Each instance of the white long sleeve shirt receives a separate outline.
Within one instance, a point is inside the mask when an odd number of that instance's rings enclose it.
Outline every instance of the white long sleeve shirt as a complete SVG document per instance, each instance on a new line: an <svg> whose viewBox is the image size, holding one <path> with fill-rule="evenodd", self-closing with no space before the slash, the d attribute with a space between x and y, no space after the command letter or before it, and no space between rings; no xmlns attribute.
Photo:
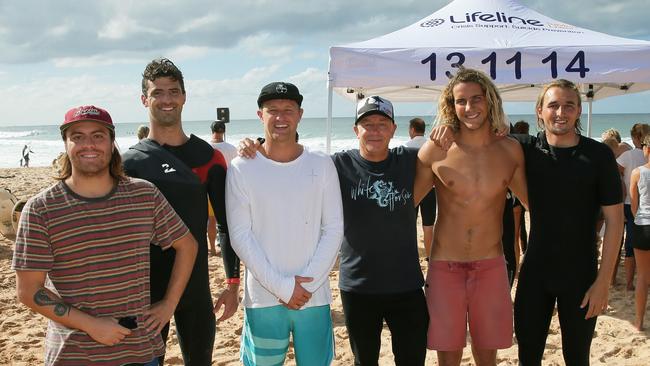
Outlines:
<svg viewBox="0 0 650 366"><path fill-rule="evenodd" d="M278 299L288 303L293 292L295 276L313 277L313 281L301 285L313 295L304 307L319 306L329 304L331 299L328 276L338 254L343 235L343 217L340 188L336 169L330 157L321 153L311 152L306 149L296 160L286 163L282 163L271 160L258 153L255 159L234 158L227 172L226 207L231 243L234 249L246 266L244 306L251 308L275 306L279 304Z"/></svg>
<svg viewBox="0 0 650 366"><path fill-rule="evenodd" d="M631 204L629 191L630 193L631 174L634 169L645 164L646 160L643 154L643 149L636 148L623 152L617 159L617 163L624 168L623 176L626 192L624 204Z"/></svg>

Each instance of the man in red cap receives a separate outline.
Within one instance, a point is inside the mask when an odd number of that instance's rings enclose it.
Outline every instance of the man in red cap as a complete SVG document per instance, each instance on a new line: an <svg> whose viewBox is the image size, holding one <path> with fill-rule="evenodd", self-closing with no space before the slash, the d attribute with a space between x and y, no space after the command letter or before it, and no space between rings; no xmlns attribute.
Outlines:
<svg viewBox="0 0 650 366"><path fill-rule="evenodd" d="M159 332L169 320L190 276L198 247L187 228L156 187L144 180L129 178L123 175L120 155L114 143L115 135L111 116L104 110L94 106L82 106L68 111L60 128L65 147L57 183L34 196L26 203L17 233L12 268L16 271L18 299L25 305L50 319L45 346L45 364L155 365L165 348ZM164 249L173 248L175 252L174 269L164 300L150 305L149 286L149 251L150 241Z"/></svg>

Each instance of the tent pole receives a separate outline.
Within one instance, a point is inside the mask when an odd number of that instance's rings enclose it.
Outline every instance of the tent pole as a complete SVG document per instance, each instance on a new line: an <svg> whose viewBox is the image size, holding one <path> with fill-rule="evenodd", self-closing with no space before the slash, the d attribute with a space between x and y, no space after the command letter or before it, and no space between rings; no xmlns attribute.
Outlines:
<svg viewBox="0 0 650 366"><path fill-rule="evenodd" d="M593 84L589 84L588 89L587 95L588 105L588 116L587 133L587 137L591 138L592 134L592 107L593 99L594 95Z"/></svg>
<svg viewBox="0 0 650 366"><path fill-rule="evenodd" d="M332 122L333 92L333 87L329 78L328 79L328 113L326 123L326 153L329 155L331 152L331 140Z"/></svg>
<svg viewBox="0 0 650 366"><path fill-rule="evenodd" d="M588 102L587 117L587 137L591 137L591 108L592 98L589 98Z"/></svg>

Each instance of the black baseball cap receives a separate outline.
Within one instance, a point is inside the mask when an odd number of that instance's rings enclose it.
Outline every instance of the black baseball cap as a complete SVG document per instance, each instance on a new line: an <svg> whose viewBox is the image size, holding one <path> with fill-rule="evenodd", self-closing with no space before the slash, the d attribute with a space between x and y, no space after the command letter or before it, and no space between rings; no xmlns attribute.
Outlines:
<svg viewBox="0 0 650 366"><path fill-rule="evenodd" d="M303 98L298 89L295 85L290 83L284 82L272 82L263 87L261 91L257 100L258 107L261 108L262 104L268 100L277 99L285 99L294 100L300 107L302 102Z"/></svg>

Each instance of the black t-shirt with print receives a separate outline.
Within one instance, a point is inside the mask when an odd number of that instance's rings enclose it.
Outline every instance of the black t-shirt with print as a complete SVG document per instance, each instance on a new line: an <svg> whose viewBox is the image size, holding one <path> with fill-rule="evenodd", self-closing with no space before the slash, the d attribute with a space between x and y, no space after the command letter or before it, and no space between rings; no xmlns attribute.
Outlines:
<svg viewBox="0 0 650 366"><path fill-rule="evenodd" d="M340 288L345 291L368 294L392 294L413 291L421 288L424 282L419 263L417 244L416 213L414 209L413 192L417 154L417 150L400 146L390 150L388 158L381 162L371 162L362 158L358 149L333 154L333 159L338 172L342 196L344 215L344 238L341 249L340 266Z"/></svg>

